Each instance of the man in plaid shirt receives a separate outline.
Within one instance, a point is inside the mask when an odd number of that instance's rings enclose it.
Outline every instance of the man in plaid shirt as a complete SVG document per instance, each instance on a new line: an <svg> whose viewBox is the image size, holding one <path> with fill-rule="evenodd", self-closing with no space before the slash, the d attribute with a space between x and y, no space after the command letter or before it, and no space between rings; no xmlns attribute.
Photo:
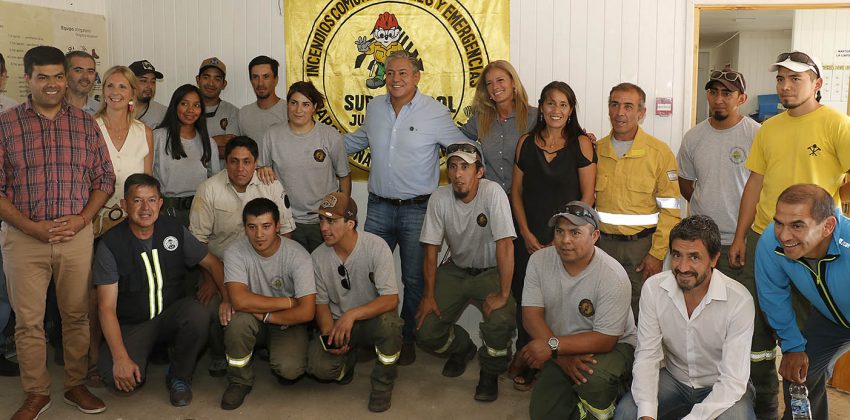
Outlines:
<svg viewBox="0 0 850 420"><path fill-rule="evenodd" d="M103 401L91 394L83 384L86 376L89 341L88 301L93 239L91 220L114 190L115 177L106 145L94 120L81 110L70 106L63 98L66 88L66 72L63 53L55 47L40 46L30 49L24 56L25 80L32 94L24 103L0 115L0 218L3 222L0 237L10 300L17 317L15 332L23 388L28 397L12 419L34 419L50 406L50 378L46 366L46 353L43 326L46 293L51 277L55 283L58 302L63 324L65 371L64 401L87 413L98 413L106 410Z"/></svg>

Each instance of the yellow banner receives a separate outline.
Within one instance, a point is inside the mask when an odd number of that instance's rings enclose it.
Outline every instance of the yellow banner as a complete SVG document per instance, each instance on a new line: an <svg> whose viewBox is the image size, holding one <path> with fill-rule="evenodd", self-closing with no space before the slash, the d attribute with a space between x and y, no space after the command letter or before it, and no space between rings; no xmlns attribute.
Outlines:
<svg viewBox="0 0 850 420"><path fill-rule="evenodd" d="M469 118L477 80L484 67L492 60L509 58L509 0L332 0L327 2L284 2L287 82L310 81L327 97L326 107L318 112L318 120L334 127L342 133L353 132L363 123L367 103L374 97L385 94L384 60L392 51L405 50L420 60L422 71L419 90L446 105L455 121L460 124ZM371 155L368 149L351 157L352 171L355 180L366 180Z"/></svg>

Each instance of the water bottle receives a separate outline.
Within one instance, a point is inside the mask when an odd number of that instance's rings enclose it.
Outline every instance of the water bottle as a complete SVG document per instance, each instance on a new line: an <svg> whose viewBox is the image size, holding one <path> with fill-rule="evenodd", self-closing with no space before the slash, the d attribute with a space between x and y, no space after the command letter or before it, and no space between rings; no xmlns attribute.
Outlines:
<svg viewBox="0 0 850 420"><path fill-rule="evenodd" d="M811 420L812 418L807 387L803 384L792 383L789 387L789 391L791 400L790 403L792 418L794 420Z"/></svg>

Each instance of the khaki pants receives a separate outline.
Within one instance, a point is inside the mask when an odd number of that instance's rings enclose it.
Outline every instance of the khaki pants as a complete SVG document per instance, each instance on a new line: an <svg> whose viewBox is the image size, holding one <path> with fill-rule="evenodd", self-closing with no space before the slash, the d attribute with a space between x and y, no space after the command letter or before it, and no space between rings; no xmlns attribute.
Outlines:
<svg viewBox="0 0 850 420"><path fill-rule="evenodd" d="M632 289L632 297L631 304L636 323L638 319L640 294L643 284L643 272L636 272L637 268L649 252L652 246L652 235L646 236L633 241L623 241L611 238L601 235L596 245L619 262L626 271L630 281Z"/></svg>
<svg viewBox="0 0 850 420"><path fill-rule="evenodd" d="M401 350L402 340L402 328L403 322L394 309L369 320L355 321L351 332L350 347L354 349L367 345L373 346L377 355L371 377L372 391L392 391L397 372L397 361ZM320 340L317 336L310 344L307 372L319 379L340 381L356 363L356 353L353 349L344 355L335 355L324 351Z"/></svg>
<svg viewBox="0 0 850 420"><path fill-rule="evenodd" d="M4 223L0 237L10 302L16 315L15 335L23 389L26 393L49 395L50 378L46 365L46 351L43 325L46 292L52 277L55 284L59 310L61 315L65 369L64 386L66 390L84 383L88 367L89 331L89 309L90 277L93 249L93 235L91 223L87 225L68 242L53 244L44 243Z"/></svg>
<svg viewBox="0 0 850 420"><path fill-rule="evenodd" d="M255 318L253 314L240 312L234 314L224 332L225 350L228 363L228 382L245 385L253 385L254 378L253 367L253 351L256 343L267 343L270 355L270 367L274 373L286 379L293 380L298 378L305 372L307 364L307 347L308 341L306 325L299 325L291 326L283 330L278 325L266 324Z"/></svg>
<svg viewBox="0 0 850 420"><path fill-rule="evenodd" d="M318 223L314 224L307 224L295 223L296 228L292 233L292 239L300 244L311 254L317 247L324 245L324 241Z"/></svg>

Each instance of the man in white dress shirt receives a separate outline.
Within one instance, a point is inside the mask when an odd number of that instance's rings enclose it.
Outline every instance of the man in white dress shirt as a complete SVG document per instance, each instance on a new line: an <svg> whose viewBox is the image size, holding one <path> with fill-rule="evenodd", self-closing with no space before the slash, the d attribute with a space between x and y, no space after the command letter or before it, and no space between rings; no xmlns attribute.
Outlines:
<svg viewBox="0 0 850 420"><path fill-rule="evenodd" d="M638 344L635 356L631 393L622 399L616 410L615 419L756 419L753 409L754 388L749 383L751 337L753 333L754 305L753 298L744 286L715 269L720 253L720 234L717 224L708 216L698 215L686 218L673 228L670 235L671 270L660 273L648 279L642 288L638 326Z"/></svg>

